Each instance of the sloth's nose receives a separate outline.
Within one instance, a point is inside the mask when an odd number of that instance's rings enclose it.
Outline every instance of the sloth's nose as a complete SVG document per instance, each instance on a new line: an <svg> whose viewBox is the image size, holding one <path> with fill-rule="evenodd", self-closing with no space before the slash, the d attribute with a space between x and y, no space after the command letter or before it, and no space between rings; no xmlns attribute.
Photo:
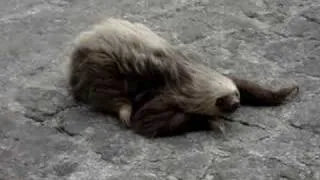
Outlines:
<svg viewBox="0 0 320 180"><path fill-rule="evenodd" d="M232 104L231 107L231 111L233 112L234 111L240 107L240 103L238 102L236 102Z"/></svg>

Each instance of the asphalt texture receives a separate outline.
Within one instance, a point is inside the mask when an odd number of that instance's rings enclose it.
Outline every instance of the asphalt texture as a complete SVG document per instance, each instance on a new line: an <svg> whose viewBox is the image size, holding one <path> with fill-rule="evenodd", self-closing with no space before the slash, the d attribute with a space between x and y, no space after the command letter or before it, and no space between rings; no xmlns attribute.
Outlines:
<svg viewBox="0 0 320 180"><path fill-rule="evenodd" d="M159 0L138 0L134 1L118 0L24 0L2 0L0 4L0 170L0 180L186 180L320 180L320 0ZM142 137L120 126L115 119L92 111L87 107L75 103L66 91L66 65L68 61L68 54L73 40L79 33L105 17L119 17L144 23L172 43L197 56L204 62L223 73L233 73L256 81L260 83L277 87L290 83L297 83L300 87L300 95L284 106L263 108L243 107L231 116L232 122L228 122L226 137L214 133L204 132L189 133L185 135L151 140Z"/></svg>

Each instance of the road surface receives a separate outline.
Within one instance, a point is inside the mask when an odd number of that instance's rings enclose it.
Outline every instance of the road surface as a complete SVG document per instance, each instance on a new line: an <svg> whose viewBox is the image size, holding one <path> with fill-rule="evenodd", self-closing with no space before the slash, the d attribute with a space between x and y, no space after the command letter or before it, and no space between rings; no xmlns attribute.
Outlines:
<svg viewBox="0 0 320 180"><path fill-rule="evenodd" d="M49 1L41 0L2 0L0 6L0 179L5 180L125 180L229 180L233 179L246 180L320 180L320 0L185 0L138 0L134 1L122 0L53 0ZM203 132L191 133L183 136L148 140L121 127L110 117L92 112L86 107L74 103L66 91L66 65L68 61L68 53L76 35L101 19L110 16L123 18L144 23L174 44L195 55L199 59L221 72L237 74L276 87L290 83L297 83L301 86L300 95L288 104L272 108L257 108L243 107L231 117L234 121L228 123L227 133L225 138L213 133Z"/></svg>

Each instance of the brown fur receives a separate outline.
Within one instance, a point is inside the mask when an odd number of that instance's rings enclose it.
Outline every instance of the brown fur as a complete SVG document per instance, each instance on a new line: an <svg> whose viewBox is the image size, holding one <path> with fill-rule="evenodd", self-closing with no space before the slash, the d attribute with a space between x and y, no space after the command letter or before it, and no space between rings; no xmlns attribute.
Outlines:
<svg viewBox="0 0 320 180"><path fill-rule="evenodd" d="M292 97L296 95L299 91L299 90L298 86L294 85L293 85L276 90L274 89L268 89L256 83L243 79L238 78L234 76L229 76L229 78L233 80L238 88L241 95L240 100L240 101L242 105L258 106L275 106L283 104L290 97Z"/></svg>
<svg viewBox="0 0 320 180"><path fill-rule="evenodd" d="M284 88L277 91L272 91L247 80L225 76L201 64L194 63L177 49L142 24L130 22L118 19L109 19L80 34L76 41L76 45L71 57L70 78L71 93L76 100L89 104L96 109L105 112L112 112L117 114L121 122L137 133L147 137L155 137L172 135L195 130L208 130L213 128L216 123L217 116L235 111L242 104L280 105L295 88Z"/></svg>

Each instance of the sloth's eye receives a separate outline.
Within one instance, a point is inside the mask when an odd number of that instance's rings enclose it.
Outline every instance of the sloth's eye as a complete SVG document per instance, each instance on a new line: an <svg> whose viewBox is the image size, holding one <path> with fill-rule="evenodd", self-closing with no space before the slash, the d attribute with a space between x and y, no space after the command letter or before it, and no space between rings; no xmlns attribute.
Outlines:
<svg viewBox="0 0 320 180"><path fill-rule="evenodd" d="M216 105L222 105L224 100L222 99L224 98L218 98L216 102Z"/></svg>
<svg viewBox="0 0 320 180"><path fill-rule="evenodd" d="M236 92L235 94L238 98L240 96L239 92Z"/></svg>

